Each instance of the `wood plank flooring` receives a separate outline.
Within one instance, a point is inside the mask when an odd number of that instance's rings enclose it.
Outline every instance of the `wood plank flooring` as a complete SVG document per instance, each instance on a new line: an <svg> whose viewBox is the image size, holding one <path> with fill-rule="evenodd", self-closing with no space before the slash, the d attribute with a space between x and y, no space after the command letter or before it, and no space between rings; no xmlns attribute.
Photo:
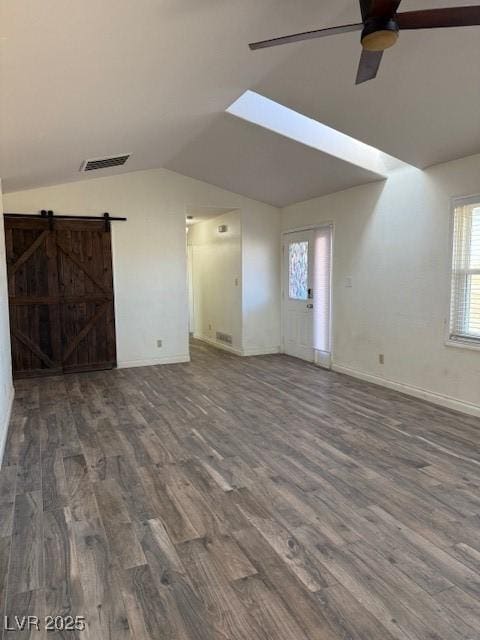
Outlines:
<svg viewBox="0 0 480 640"><path fill-rule="evenodd" d="M480 640L480 420L459 414L279 355L242 359L194 342L190 364L109 371L19 382L4 464L0 472L0 599L3 616L86 616L86 631L3 631L3 638L73 638L105 640Z"/></svg>

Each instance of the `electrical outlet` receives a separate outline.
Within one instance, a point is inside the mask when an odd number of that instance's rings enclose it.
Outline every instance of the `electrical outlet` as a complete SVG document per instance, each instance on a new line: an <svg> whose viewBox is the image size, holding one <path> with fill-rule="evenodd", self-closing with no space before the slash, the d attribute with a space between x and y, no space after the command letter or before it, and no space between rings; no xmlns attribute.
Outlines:
<svg viewBox="0 0 480 640"><path fill-rule="evenodd" d="M162 346L162 340L158 339L160 340L157 340L157 348L161 348Z"/></svg>
<svg viewBox="0 0 480 640"><path fill-rule="evenodd" d="M345 279L345 287L348 288L352 288L353 284L353 280L352 276L347 276Z"/></svg>
<svg viewBox="0 0 480 640"><path fill-rule="evenodd" d="M210 332L212 329L212 325L210 324L208 325Z"/></svg>
<svg viewBox="0 0 480 640"><path fill-rule="evenodd" d="M379 354L379 364L383 365L384 363L384 354Z"/></svg>

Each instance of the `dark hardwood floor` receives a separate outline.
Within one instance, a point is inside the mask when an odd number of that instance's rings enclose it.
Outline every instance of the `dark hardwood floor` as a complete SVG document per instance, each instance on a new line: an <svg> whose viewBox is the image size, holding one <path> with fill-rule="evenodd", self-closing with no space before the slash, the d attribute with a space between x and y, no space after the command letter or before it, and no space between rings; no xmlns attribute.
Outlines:
<svg viewBox="0 0 480 640"><path fill-rule="evenodd" d="M280 355L241 359L195 342L191 364L99 372L19 382L4 464L0 473L0 598L10 626L17 615L86 616L87 630L79 632L4 631L3 638L79 638L99 640L474 640L480 639L480 421Z"/></svg>

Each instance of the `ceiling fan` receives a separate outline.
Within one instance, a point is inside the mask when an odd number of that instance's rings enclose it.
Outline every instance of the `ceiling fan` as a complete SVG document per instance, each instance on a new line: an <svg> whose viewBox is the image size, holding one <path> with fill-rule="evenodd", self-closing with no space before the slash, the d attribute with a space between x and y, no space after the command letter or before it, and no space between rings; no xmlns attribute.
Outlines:
<svg viewBox="0 0 480 640"><path fill-rule="evenodd" d="M458 27L480 25L480 6L455 7L397 13L401 0L360 0L360 8L363 22L309 31L252 43L248 46L253 50L333 35L361 30L362 53L360 59L356 80L356 84L363 83L376 77L384 50L394 45L398 39L399 31L406 29L411 30L437 28Z"/></svg>

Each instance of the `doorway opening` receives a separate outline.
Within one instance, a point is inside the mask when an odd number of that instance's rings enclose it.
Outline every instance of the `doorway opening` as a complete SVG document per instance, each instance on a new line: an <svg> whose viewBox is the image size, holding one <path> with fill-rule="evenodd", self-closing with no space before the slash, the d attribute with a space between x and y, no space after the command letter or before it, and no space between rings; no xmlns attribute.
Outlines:
<svg viewBox="0 0 480 640"><path fill-rule="evenodd" d="M219 348L241 355L242 346L242 279L241 212L237 209L224 209L212 207L190 207L187 214L188 233L187 238L187 274L189 309L189 335Z"/></svg>
<svg viewBox="0 0 480 640"><path fill-rule="evenodd" d="M332 308L331 295L332 253L333 225L327 224L322 226L284 233L283 238L283 280L282 305L283 348L286 354L305 360L326 368L331 368L331 312Z"/></svg>

